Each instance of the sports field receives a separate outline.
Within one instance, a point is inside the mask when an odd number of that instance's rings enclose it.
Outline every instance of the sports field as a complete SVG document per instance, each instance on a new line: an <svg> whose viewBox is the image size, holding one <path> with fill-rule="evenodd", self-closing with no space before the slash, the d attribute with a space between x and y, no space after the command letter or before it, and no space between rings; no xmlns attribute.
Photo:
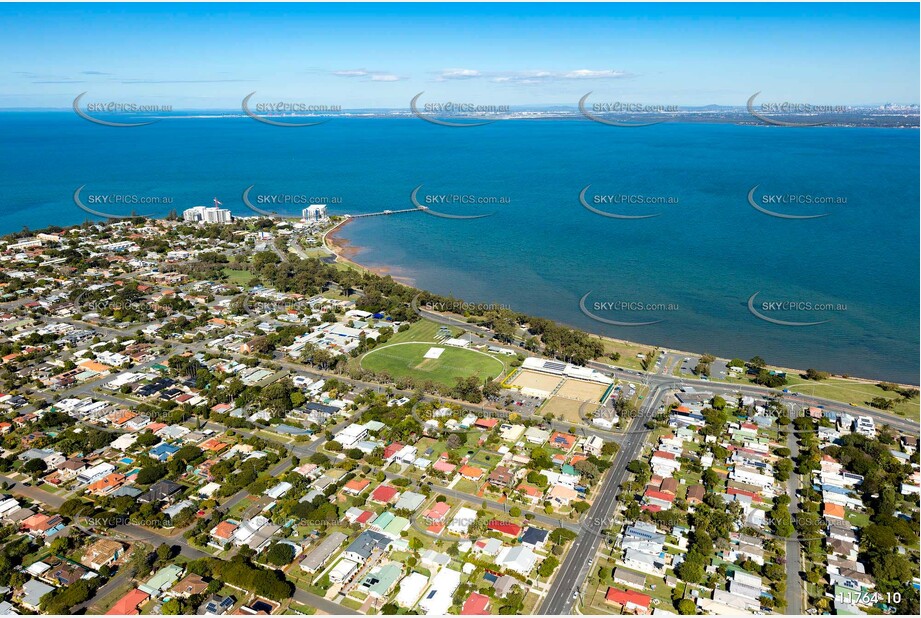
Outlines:
<svg viewBox="0 0 921 618"><path fill-rule="evenodd" d="M581 401L587 401L598 402L607 389L608 385L599 383L573 379L567 379L555 394L560 397Z"/></svg>
<svg viewBox="0 0 921 618"><path fill-rule="evenodd" d="M510 383L511 386L521 388L527 388L545 392L549 395L559 384L561 380L560 376L546 374L527 370L522 370Z"/></svg>
<svg viewBox="0 0 921 618"><path fill-rule="evenodd" d="M429 380L454 387L456 378L465 378L474 374L482 380L497 378L505 372L505 365L500 359L476 350L439 346L424 342L407 342L387 345L370 351L359 360L364 369L377 372L386 372L393 378L408 377L422 381ZM433 347L443 348L436 358L431 358Z"/></svg>

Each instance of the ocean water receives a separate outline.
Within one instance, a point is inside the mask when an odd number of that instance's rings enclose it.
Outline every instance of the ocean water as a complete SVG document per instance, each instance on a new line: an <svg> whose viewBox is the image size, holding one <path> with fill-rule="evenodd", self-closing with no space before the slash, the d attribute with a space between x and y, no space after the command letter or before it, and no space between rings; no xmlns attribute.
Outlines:
<svg viewBox="0 0 921 618"><path fill-rule="evenodd" d="M672 348L747 358L757 354L772 363L918 383L919 245L918 132L885 129L797 128L674 123L640 128L617 128L584 121L508 121L475 128L445 128L414 119L337 119L317 127L277 128L243 118L168 118L144 128L101 127L66 113L0 113L1 232L79 223L91 217L73 205L73 190L85 184L82 197L107 194L171 197L171 205L89 204L112 214L163 214L218 199L239 215L251 214L240 197L253 184L252 196L280 194L336 198L329 211L338 214L410 208L410 192L420 184L419 200L435 211L456 215L491 214L479 219L440 218L419 212L355 220L341 234L359 250L355 260L411 280L419 287L477 302L497 303L601 334ZM755 203L784 214L825 214L829 216L800 220L771 217L752 208L746 196L756 184ZM443 195L503 198L491 205L426 201L425 196ZM782 204L759 201L762 195L834 198L827 204ZM665 204L593 203L594 194L665 199ZM590 205L611 214L659 214L645 219L611 218L592 213L580 204L579 193L587 184ZM755 307L770 318L821 325L793 327L760 320L748 310L748 298L758 291ZM617 327L587 317L578 303L586 293L585 308L602 319L656 324ZM270 206L259 207L294 215L305 205ZM798 302L797 308L779 311L761 302ZM644 310L612 309L608 303L641 303ZM834 310L806 311L801 303L830 304Z"/></svg>

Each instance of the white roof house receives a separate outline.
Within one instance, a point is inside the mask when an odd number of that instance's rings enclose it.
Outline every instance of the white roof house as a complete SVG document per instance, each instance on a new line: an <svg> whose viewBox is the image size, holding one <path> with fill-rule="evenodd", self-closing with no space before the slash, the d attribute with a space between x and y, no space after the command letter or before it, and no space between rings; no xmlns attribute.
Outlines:
<svg viewBox="0 0 921 618"><path fill-rule="evenodd" d="M461 573L452 569L445 568L438 572L432 580L430 588L419 603L419 607L428 615L446 615L453 603L453 595L460 583Z"/></svg>
<svg viewBox="0 0 921 618"><path fill-rule="evenodd" d="M522 546L504 548L499 554L496 559L496 563L505 568L514 571L523 575L528 575L534 567L538 557L530 547Z"/></svg>
<svg viewBox="0 0 921 618"><path fill-rule="evenodd" d="M395 598L395 602L402 607L409 609L414 606L421 596L428 583L428 578L420 573L414 572L399 582L399 591Z"/></svg>
<svg viewBox="0 0 921 618"><path fill-rule="evenodd" d="M348 559L341 559L329 573L329 578L332 583L340 583L346 581L358 569L358 563Z"/></svg>
<svg viewBox="0 0 921 618"><path fill-rule="evenodd" d="M476 520L477 516L476 511L466 507L462 507L457 512L451 522L448 526L448 530L454 534L463 535L467 534L470 527Z"/></svg>
<svg viewBox="0 0 921 618"><path fill-rule="evenodd" d="M282 497L290 491L294 487L290 482L283 481L265 492L267 496L273 499L278 499Z"/></svg>

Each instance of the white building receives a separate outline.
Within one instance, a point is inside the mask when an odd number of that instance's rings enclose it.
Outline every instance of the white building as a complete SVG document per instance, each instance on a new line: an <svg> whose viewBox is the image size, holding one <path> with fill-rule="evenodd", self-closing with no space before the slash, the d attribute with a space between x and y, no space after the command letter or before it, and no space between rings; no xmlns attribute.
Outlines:
<svg viewBox="0 0 921 618"><path fill-rule="evenodd" d="M183 220L187 222L202 223L230 223L232 219L231 211L228 209L218 208L219 202L215 199L215 206L210 207L202 206L197 206L187 209L183 213Z"/></svg>
<svg viewBox="0 0 921 618"><path fill-rule="evenodd" d="M327 204L314 204L305 209L302 210L302 217L305 222L319 222L328 219L327 208Z"/></svg>
<svg viewBox="0 0 921 618"><path fill-rule="evenodd" d="M448 527L449 532L459 535L464 535L468 533L469 528L476 520L477 516L476 511L466 507L462 507L457 512Z"/></svg>
<svg viewBox="0 0 921 618"><path fill-rule="evenodd" d="M351 448L360 441L365 439L368 434L367 428L363 424L353 423L339 432L334 436L335 440L345 449Z"/></svg>
<svg viewBox="0 0 921 618"><path fill-rule="evenodd" d="M537 556L531 548L523 546L516 546L503 548L496 559L496 563L505 568L526 576L531 572L537 560Z"/></svg>
<svg viewBox="0 0 921 618"><path fill-rule="evenodd" d="M348 559L343 559L337 563L335 567L329 572L329 580L333 583L339 583L347 581L355 572L358 567L358 563Z"/></svg>
<svg viewBox="0 0 921 618"><path fill-rule="evenodd" d="M855 432L869 438L873 438L876 436L876 432L874 420L868 416L861 416L856 419L854 427Z"/></svg>
<svg viewBox="0 0 921 618"><path fill-rule="evenodd" d="M428 583L428 578L420 573L413 572L402 580L399 584L399 591L395 598L395 602L400 606L408 609L414 606L422 594Z"/></svg>
<svg viewBox="0 0 921 618"><path fill-rule="evenodd" d="M739 482L758 486L764 489L773 487L774 483L774 479L772 475L762 473L758 469L738 464L734 466L729 478Z"/></svg>
<svg viewBox="0 0 921 618"><path fill-rule="evenodd" d="M460 583L461 572L446 568L440 571L433 579L428 592L419 604L419 608L423 610L427 615L446 615L453 603L453 595Z"/></svg>
<svg viewBox="0 0 921 618"><path fill-rule="evenodd" d="M100 463L80 473L77 477L77 482L81 484L90 484L101 479L116 470L115 466L109 463Z"/></svg>

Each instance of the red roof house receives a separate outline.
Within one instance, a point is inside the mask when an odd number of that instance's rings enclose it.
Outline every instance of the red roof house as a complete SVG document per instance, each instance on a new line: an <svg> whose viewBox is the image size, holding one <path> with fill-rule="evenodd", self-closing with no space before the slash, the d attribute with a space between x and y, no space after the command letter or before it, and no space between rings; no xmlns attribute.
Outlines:
<svg viewBox="0 0 921 618"><path fill-rule="evenodd" d="M463 615L489 615L488 609L490 598L484 595L474 592L468 596L463 605L460 614Z"/></svg>
<svg viewBox="0 0 921 618"><path fill-rule="evenodd" d="M633 591L621 590L611 587L609 587L606 597L606 601L621 606L626 611L637 614L648 614L651 597L645 594Z"/></svg>
<svg viewBox="0 0 921 618"><path fill-rule="evenodd" d="M386 485L381 485L372 492L370 498L371 500L382 504L388 504L394 500L400 493L396 488Z"/></svg>
<svg viewBox="0 0 921 618"><path fill-rule="evenodd" d="M521 526L518 525L511 522L506 522L491 520L488 525L488 530L492 531L496 531L509 536L517 538L521 533Z"/></svg>
<svg viewBox="0 0 921 618"><path fill-rule="evenodd" d="M137 589L133 589L116 602L114 606L105 615L140 615L139 606L149 598L149 594Z"/></svg>

